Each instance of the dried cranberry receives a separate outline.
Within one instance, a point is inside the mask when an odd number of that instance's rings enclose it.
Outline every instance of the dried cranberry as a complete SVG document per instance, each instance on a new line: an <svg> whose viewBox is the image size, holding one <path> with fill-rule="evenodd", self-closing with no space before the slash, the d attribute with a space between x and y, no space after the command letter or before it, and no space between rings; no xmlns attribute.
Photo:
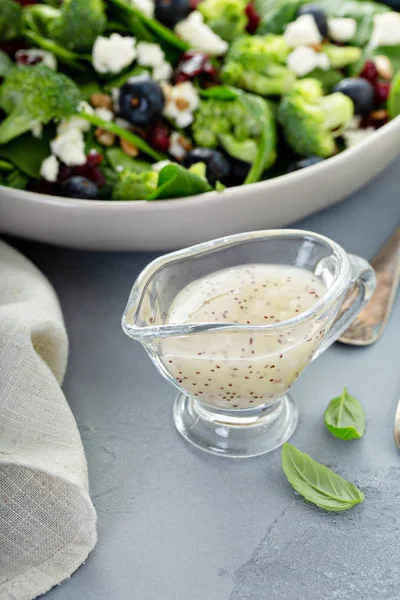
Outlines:
<svg viewBox="0 0 400 600"><path fill-rule="evenodd" d="M16 2L22 6L25 6L34 4L38 3L38 0L16 0Z"/></svg>
<svg viewBox="0 0 400 600"><path fill-rule="evenodd" d="M189 7L191 11L196 10L198 6L202 1L203 0L189 0Z"/></svg>
<svg viewBox="0 0 400 600"><path fill-rule="evenodd" d="M363 69L360 73L360 77L374 84L377 80L378 78L378 72L376 67L373 61L371 60L367 60L364 65Z"/></svg>
<svg viewBox="0 0 400 600"><path fill-rule="evenodd" d="M98 166L102 163L103 159L103 155L95 151L91 151L87 156L87 164L94 167Z"/></svg>
<svg viewBox="0 0 400 600"><path fill-rule="evenodd" d="M178 83L192 80L197 77L201 77L209 82L217 82L218 78L218 74L216 69L212 64L208 55L199 51L192 50L184 53L181 57L175 73L175 82Z"/></svg>
<svg viewBox="0 0 400 600"><path fill-rule="evenodd" d="M246 31L251 34L256 32L259 26L261 19L260 15L257 13L255 5L253 1L250 1L247 5L245 9L245 13L247 17L248 21L246 28Z"/></svg>
<svg viewBox="0 0 400 600"><path fill-rule="evenodd" d="M20 50L26 49L28 47L26 43L22 41L15 40L11 40L7 41L3 40L4 41L0 41L0 50L4 52L9 56L13 58L16 53Z"/></svg>
<svg viewBox="0 0 400 600"><path fill-rule="evenodd" d="M106 179L99 167L103 159L102 155L96 152L92 152L87 155L87 162L84 164L71 167L63 164L60 165L58 176L58 182L63 183L72 177L81 176L91 180L99 187L101 187L106 184Z"/></svg>
<svg viewBox="0 0 400 600"><path fill-rule="evenodd" d="M156 124L152 129L150 133L149 140L150 145L155 149L161 152L167 152L169 148L170 141L169 136L170 133L167 127L161 123L162 124Z"/></svg>
<svg viewBox="0 0 400 600"><path fill-rule="evenodd" d="M16 54L15 59L17 64L26 65L35 65L40 63L44 60L42 56L35 55L31 55L27 52L22 51L22 52L18 51Z"/></svg>
<svg viewBox="0 0 400 600"><path fill-rule="evenodd" d="M376 101L379 103L385 103L387 100L389 95L390 89L390 82L386 81L380 81L375 84L375 93Z"/></svg>
<svg viewBox="0 0 400 600"><path fill-rule="evenodd" d="M58 195L58 187L56 183L50 182L43 180L33 180L28 187L28 190L33 192L50 195Z"/></svg>
<svg viewBox="0 0 400 600"><path fill-rule="evenodd" d="M65 164L61 164L59 168L58 175L58 181L61 182L65 181L67 179L73 175L73 167L69 167Z"/></svg>

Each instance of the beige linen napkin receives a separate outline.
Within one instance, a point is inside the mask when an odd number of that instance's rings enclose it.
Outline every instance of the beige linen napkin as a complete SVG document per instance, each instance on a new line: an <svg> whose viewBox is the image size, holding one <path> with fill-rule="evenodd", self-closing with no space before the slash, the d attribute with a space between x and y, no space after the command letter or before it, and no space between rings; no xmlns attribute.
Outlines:
<svg viewBox="0 0 400 600"><path fill-rule="evenodd" d="M89 496L86 459L75 421L60 387L66 368L68 349L68 342L61 312L55 293L49 283L33 264L0 240L0 600L31 600L70 576L86 558L96 543L96 514Z"/></svg>

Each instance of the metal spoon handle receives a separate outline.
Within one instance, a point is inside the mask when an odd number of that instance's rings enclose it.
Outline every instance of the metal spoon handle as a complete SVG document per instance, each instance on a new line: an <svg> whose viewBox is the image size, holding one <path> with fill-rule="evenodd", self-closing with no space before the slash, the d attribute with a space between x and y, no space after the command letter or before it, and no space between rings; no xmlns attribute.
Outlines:
<svg viewBox="0 0 400 600"><path fill-rule="evenodd" d="M362 346L371 344L377 341L382 335L390 316L400 280L400 228L399 226L371 263L376 273L377 281L376 290L371 299L352 324L344 333L338 340L343 343Z"/></svg>

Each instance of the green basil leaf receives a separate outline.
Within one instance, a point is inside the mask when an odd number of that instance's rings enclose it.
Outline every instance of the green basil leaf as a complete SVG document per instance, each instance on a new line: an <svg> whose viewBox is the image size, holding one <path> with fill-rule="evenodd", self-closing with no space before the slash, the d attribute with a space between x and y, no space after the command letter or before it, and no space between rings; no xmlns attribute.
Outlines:
<svg viewBox="0 0 400 600"><path fill-rule="evenodd" d="M393 119L399 115L400 115L400 70L395 76L392 81L387 106L390 118Z"/></svg>
<svg viewBox="0 0 400 600"><path fill-rule="evenodd" d="M212 190L212 187L202 178L177 164L168 164L159 172L158 188L146 199L150 200L159 199L167 199L190 196L207 192Z"/></svg>
<svg viewBox="0 0 400 600"><path fill-rule="evenodd" d="M283 445L282 452L282 468L289 482L297 492L310 502L328 511L343 511L351 508L364 500L365 495L353 484L347 481L327 467L317 462L308 455L302 452L287 442Z"/></svg>
<svg viewBox="0 0 400 600"><path fill-rule="evenodd" d="M42 138L35 138L30 134L25 134L14 139L4 145L0 145L0 158L7 160L12 163L27 176L35 178L40 178L40 169L42 161L50 155L50 148L47 134L44 133Z"/></svg>
<svg viewBox="0 0 400 600"><path fill-rule="evenodd" d="M341 395L331 400L324 414L324 419L327 429L336 437L345 440L361 438L365 432L366 422L366 418L364 410L360 402L348 393L345 387Z"/></svg>

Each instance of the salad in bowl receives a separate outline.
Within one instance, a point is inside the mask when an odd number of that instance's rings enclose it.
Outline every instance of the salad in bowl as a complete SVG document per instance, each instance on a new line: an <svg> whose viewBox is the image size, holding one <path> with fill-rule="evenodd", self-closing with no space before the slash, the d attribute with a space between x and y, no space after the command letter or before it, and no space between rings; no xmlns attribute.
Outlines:
<svg viewBox="0 0 400 600"><path fill-rule="evenodd" d="M0 0L0 186L77 199L125 201L181 198L258 182L315 165L359 143L400 113L400 12L400 1L389 0L384 4L366 0L318 0L312 3L301 0L64 0Z"/></svg>

